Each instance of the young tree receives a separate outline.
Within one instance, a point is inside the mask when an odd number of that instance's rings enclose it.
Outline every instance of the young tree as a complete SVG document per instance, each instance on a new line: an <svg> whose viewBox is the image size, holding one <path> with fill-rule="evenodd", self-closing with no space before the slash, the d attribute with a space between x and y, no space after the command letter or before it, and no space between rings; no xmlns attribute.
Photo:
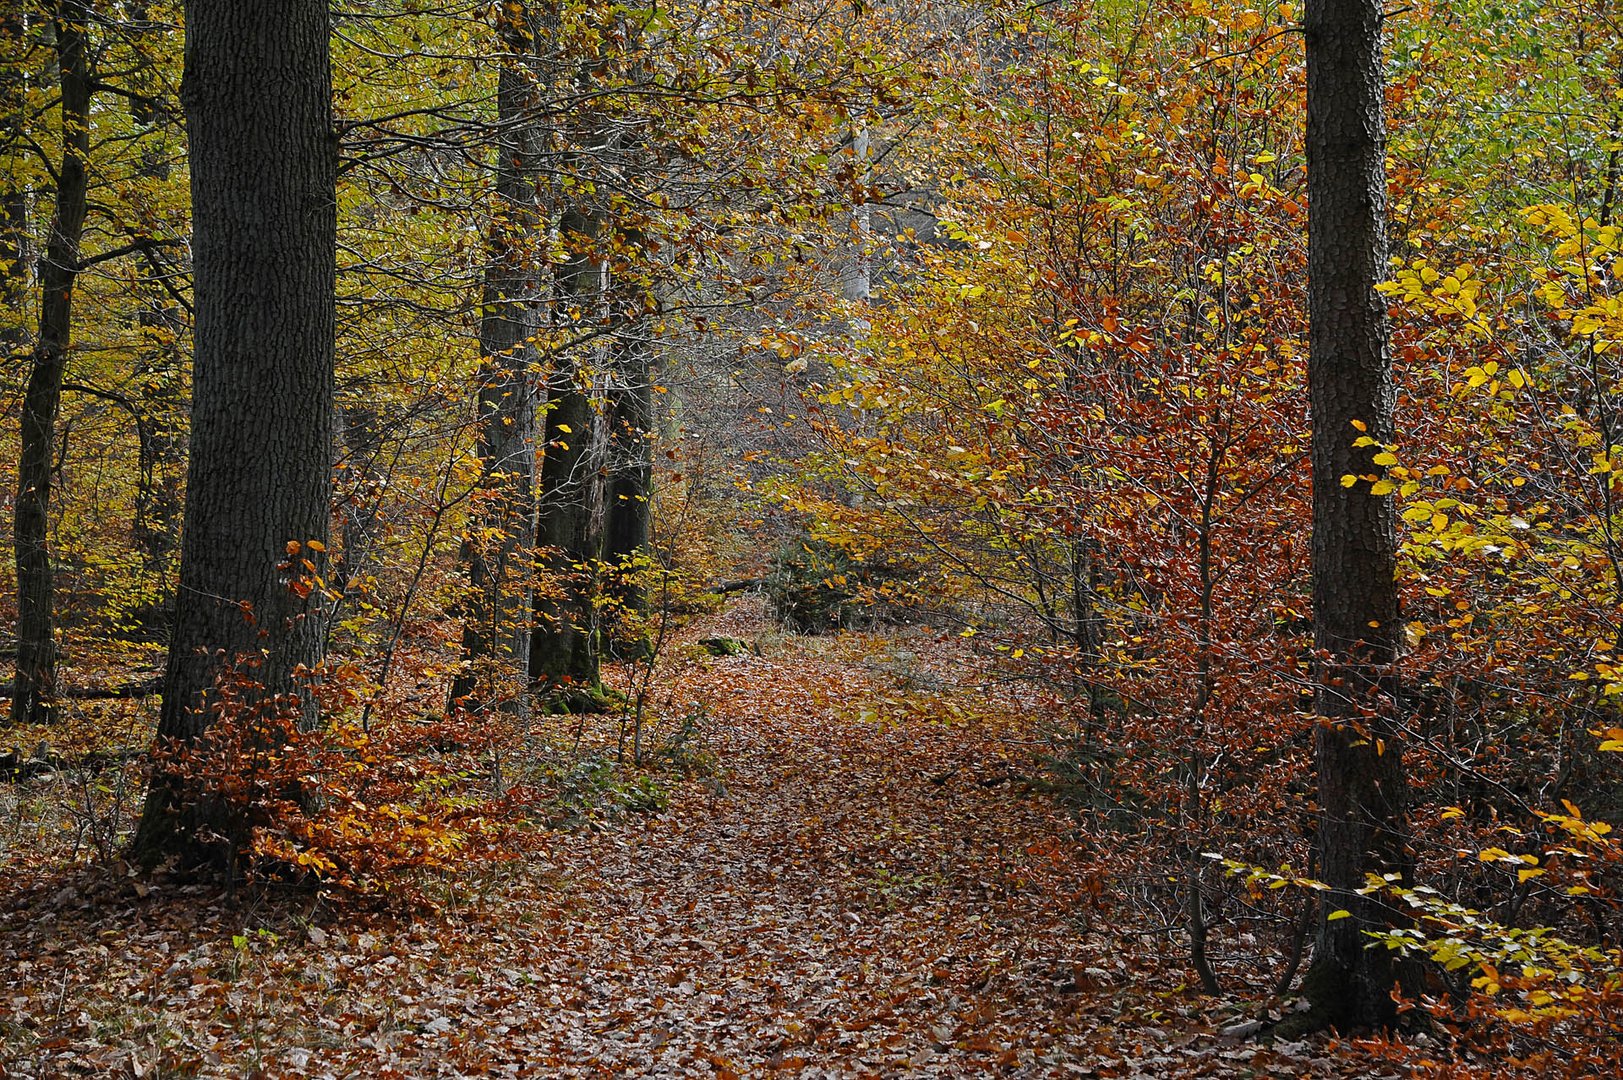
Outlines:
<svg viewBox="0 0 1623 1080"><path fill-rule="evenodd" d="M1392 682L1399 641L1395 509L1384 474L1393 441L1395 395L1384 298L1375 290L1386 270L1382 14L1379 0L1308 0L1305 10L1309 216L1310 401L1313 424L1313 593L1315 644L1323 659L1316 678L1316 758L1319 788L1318 875L1330 887L1321 904L1314 961L1304 984L1320 1020L1342 1027L1385 1025L1395 1016L1390 993L1399 973L1390 950L1370 947L1365 931L1390 924L1380 896L1359 894L1368 873L1408 875L1411 865L1405 838L1406 784Z"/></svg>
<svg viewBox="0 0 1623 1080"><path fill-rule="evenodd" d="M263 699L297 691L297 673L320 662L323 645L319 597L311 582L322 570L329 516L333 393L337 145L332 122L328 5L322 0L194 0L186 5L186 68L182 89L190 142L196 320L191 441L176 623L169 653L159 737L182 742L196 740L214 719L209 700L217 678L234 664L245 667ZM171 854L194 859L206 853L201 828L222 826L223 807L189 805L177 776L155 779L134 845L148 862Z"/></svg>

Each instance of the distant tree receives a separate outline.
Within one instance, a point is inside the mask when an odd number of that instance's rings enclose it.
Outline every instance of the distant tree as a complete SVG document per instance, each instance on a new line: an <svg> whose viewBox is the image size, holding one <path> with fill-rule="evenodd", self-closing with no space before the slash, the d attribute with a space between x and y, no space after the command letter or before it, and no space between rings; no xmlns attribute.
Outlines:
<svg viewBox="0 0 1623 1080"><path fill-rule="evenodd" d="M159 739L184 742L197 739L214 720L210 693L221 673L236 664L269 695L298 693L297 672L322 660L321 594L310 580L324 568L331 484L337 145L332 121L328 4L323 0L195 0L185 6L186 68L182 88L190 145L196 319L191 440L176 619L165 683ZM226 808L191 804L178 777L160 775L153 784L134 845L143 860L207 855L201 832L221 827Z"/></svg>
<svg viewBox="0 0 1623 1080"><path fill-rule="evenodd" d="M1392 674L1398 650L1399 608L1396 575L1396 514L1382 461L1394 439L1395 392L1384 298L1375 289L1386 273L1382 12L1379 0L1309 0L1305 9L1309 223L1310 398L1313 427L1313 590L1315 645L1324 658L1316 677L1316 764L1319 788L1318 875L1331 888L1322 899L1314 959L1304 985L1320 1019L1340 1027L1384 1026L1396 1015L1390 992L1400 973L1392 951L1371 944L1365 932L1390 924L1381 896L1359 894L1368 873L1408 875L1412 864L1405 838L1406 785Z"/></svg>
<svg viewBox="0 0 1623 1080"><path fill-rule="evenodd" d="M487 703L496 687L479 690L483 667L516 667L521 683L528 664L530 611L521 560L530 556L535 534L535 469L537 409L534 381L539 362L536 343L545 310L542 278L545 231L538 181L546 134L535 19L523 4L508 4L495 15L502 52L498 75L494 191L479 328L481 365L478 395L479 453L484 501L471 519L463 554L469 578L470 600L464 621L463 654L470 667L453 682L451 698L473 708Z"/></svg>
<svg viewBox="0 0 1623 1080"><path fill-rule="evenodd" d="M535 593L529 653L529 678L542 693L574 688L595 689L600 681L601 650L595 597L604 526L603 423L596 403L601 364L594 347L556 352L548 383L540 479L537 539L545 577ZM570 254L557 269L557 322L565 327L580 326L588 337L606 320L607 265L599 250L605 228L604 218L594 207L574 207L560 214L560 230Z"/></svg>

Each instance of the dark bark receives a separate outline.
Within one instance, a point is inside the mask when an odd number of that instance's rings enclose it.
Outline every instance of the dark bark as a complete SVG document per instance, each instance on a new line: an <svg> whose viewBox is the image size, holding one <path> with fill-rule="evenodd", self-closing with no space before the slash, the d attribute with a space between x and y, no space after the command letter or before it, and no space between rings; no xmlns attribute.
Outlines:
<svg viewBox="0 0 1623 1080"><path fill-rule="evenodd" d="M543 219L537 182L543 145L533 24L524 8L508 7L499 28L507 55L497 81L498 136L494 208L480 322L481 379L478 398L481 486L488 495L473 515L463 553L471 587L463 634L464 672L452 683L451 698L475 709L504 694L499 687L505 670L523 686L528 662L530 594L526 561L535 545L535 468L536 406L532 380L539 365L535 341L544 313L539 275L544 245Z"/></svg>
<svg viewBox="0 0 1623 1080"><path fill-rule="evenodd" d="M216 718L209 704L218 677L236 667L256 685L250 703L299 692L297 670L322 660L321 593L309 591L303 559L323 573L331 486L337 144L332 127L328 5L322 0L195 0L186 5L186 65L182 89L190 142L196 323L191 436L177 612L164 688L159 740L194 741ZM139 858L231 858L236 851L205 847L208 831L234 836L229 808L199 803L176 775L160 773L153 783L135 843Z"/></svg>
<svg viewBox="0 0 1623 1080"><path fill-rule="evenodd" d="M73 302L87 202L91 82L86 36L86 10L77 0L64 0L55 11L54 33L60 82L63 150L52 219L40 276L40 322L22 406L18 476L13 539L18 601L16 670L10 718L13 724L49 722L54 716L57 653L53 609L53 583L48 541L49 514L55 459L55 438L65 367L70 346Z"/></svg>
<svg viewBox="0 0 1623 1080"><path fill-rule="evenodd" d="M632 629L647 612L648 605L641 564L650 546L654 435L655 431L653 343L655 301L641 267L632 267L615 291L617 298L616 323L610 368L612 383L606 416L608 467L604 561L608 571L606 594L620 631L610 634L609 649L627 655L643 655L647 647L641 632ZM644 247L641 231L629 230L624 236L624 248L639 253Z"/></svg>
<svg viewBox="0 0 1623 1080"><path fill-rule="evenodd" d="M567 353L558 357L549 381L540 482L537 542L542 574L535 593L529 655L529 676L532 686L544 693L566 688L596 688L600 682L599 614L596 599L602 545L604 486L599 412L593 400L592 366ZM565 326L600 323L605 295L604 265L596 249L602 221L591 213L575 211L563 215L563 230L572 254L558 272L560 320Z"/></svg>
<svg viewBox="0 0 1623 1080"><path fill-rule="evenodd" d="M1371 944L1366 932L1392 925L1382 897L1357 895L1369 873L1408 876L1412 864L1405 843L1405 779L1391 683L1399 641L1395 511L1390 494L1376 494L1367 478L1343 487L1343 476L1383 476L1373 457L1394 440L1395 396L1384 301L1375 288L1386 272L1384 133L1381 12L1378 0L1309 0L1305 10L1309 206L1310 395L1313 420L1313 597L1316 646L1324 658L1316 676L1317 766L1321 812L1317 840L1320 878L1331 888L1322 898L1313 963L1304 983L1319 1019L1343 1029L1390 1025L1396 1013L1390 993L1402 973L1392 951ZM1376 445L1354 445L1366 433ZM1340 909L1352 916L1329 920Z"/></svg>

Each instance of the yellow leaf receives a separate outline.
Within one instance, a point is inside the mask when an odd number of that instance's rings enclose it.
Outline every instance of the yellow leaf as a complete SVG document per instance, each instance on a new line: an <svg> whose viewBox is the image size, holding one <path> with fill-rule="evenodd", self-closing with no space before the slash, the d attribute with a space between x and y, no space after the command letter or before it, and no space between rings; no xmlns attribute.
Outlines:
<svg viewBox="0 0 1623 1080"><path fill-rule="evenodd" d="M1372 457L1374 464L1381 466L1390 466L1398 463L1398 458L1391 452L1384 451Z"/></svg>
<svg viewBox="0 0 1623 1080"><path fill-rule="evenodd" d="M1327 921L1336 921L1345 918L1351 917L1351 911L1344 909L1331 912L1327 916Z"/></svg>
<svg viewBox="0 0 1623 1080"><path fill-rule="evenodd" d="M1359 478L1356 475L1348 474L1341 477L1340 483L1343 488L1351 488L1357 483Z"/></svg>
<svg viewBox="0 0 1623 1080"><path fill-rule="evenodd" d="M1373 484L1370 490L1370 494L1374 496L1382 496L1390 494L1395 489L1395 485L1390 481L1382 480Z"/></svg>

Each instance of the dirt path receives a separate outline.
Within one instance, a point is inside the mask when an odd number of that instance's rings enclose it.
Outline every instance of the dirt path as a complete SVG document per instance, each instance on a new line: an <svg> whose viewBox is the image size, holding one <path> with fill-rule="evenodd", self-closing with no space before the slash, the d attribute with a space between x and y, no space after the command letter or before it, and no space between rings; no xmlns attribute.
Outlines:
<svg viewBox="0 0 1623 1080"><path fill-rule="evenodd" d="M481 875L481 887L442 914L407 927L322 916L305 925L277 910L244 910L206 894L83 899L66 889L12 909L0 928L0 1054L13 1075L459 1077L464 1076L794 1076L809 1077L1310 1075L1334 1071L1304 1046L1267 1049L1214 1038L1188 994L1154 981L1089 915L1089 897L1107 886L1076 855L1065 816L1046 798L1023 791L1007 755L1021 733L949 707L967 675L923 648L856 640L797 643L693 666L671 692L702 704L713 773L682 783L666 811L595 832L561 834L535 859ZM922 684L949 722L908 710Z"/></svg>

